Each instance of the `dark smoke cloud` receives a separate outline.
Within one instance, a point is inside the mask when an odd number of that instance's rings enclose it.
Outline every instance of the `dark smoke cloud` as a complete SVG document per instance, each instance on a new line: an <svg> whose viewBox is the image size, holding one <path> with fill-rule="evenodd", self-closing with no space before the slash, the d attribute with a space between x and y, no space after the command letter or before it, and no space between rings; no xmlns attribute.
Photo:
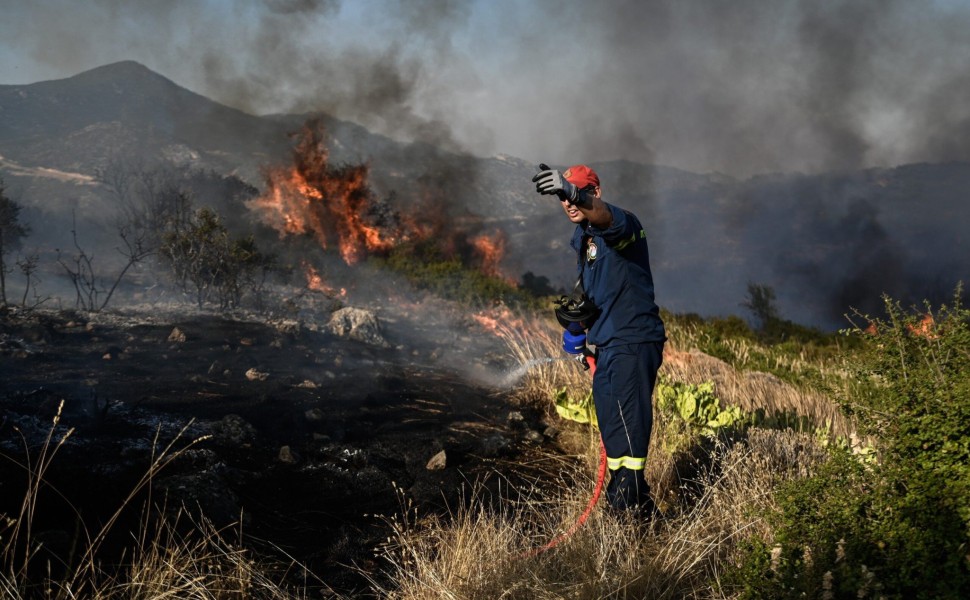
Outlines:
<svg viewBox="0 0 970 600"><path fill-rule="evenodd" d="M76 3L63 0L3 1L2 48L10 64L54 77L122 59L135 59L194 90L253 113L324 110L395 137L443 143L478 154L504 152L532 160L566 163L616 159L652 161L697 171L720 171L739 176L776 171L814 171L970 158L970 104L964 102L970 83L965 66L970 58L970 4L944 0L915 3L898 0L807 0L708 2L618 0L609 4L506 0L479 3L439 0L413 2L310 0L259 0L195 3L106 0Z"/></svg>
<svg viewBox="0 0 970 600"><path fill-rule="evenodd" d="M382 166L399 173L407 170L416 189L462 215L454 200L483 181L461 154L509 153L531 162L599 164L609 198L636 210L654 237L660 283L710 312L737 310L746 279L775 286L780 299L809 313L784 315L805 322L828 322L849 304L877 301L880 293L925 298L928 290L950 291L952 273L966 273L966 260L954 258L953 236L913 233L912 224L894 221L906 202L924 202L923 189L898 188L895 206L882 203L887 191L857 171L865 167L970 160L970 4L953 0L830 0L700 2L687 0L618 0L608 3L505 0L471 3L452 0L393 2L382 0L242 0L235 2L0 0L0 53L0 82L13 83L60 77L121 59L135 59L181 84L221 102L256 114L322 111L399 139L422 142ZM952 194L938 190L924 230L938 232L941 220L966 221ZM661 164L699 172L721 171L741 180L712 176L707 183L681 187ZM680 205L705 206L716 205L700 218L676 212ZM608 160L641 162L611 172ZM695 235L702 251L674 241ZM779 172L813 174L818 177L773 176ZM941 173L919 175L923 187Z"/></svg>
<svg viewBox="0 0 970 600"><path fill-rule="evenodd" d="M306 13L314 13L318 12L322 13L333 12L339 8L339 4L338 0L264 0L265 5L274 13L281 14Z"/></svg>
<svg viewBox="0 0 970 600"><path fill-rule="evenodd" d="M562 47L531 84L543 102L535 102L542 122L533 132L555 132L547 138L564 148L613 147L614 157L625 157L631 149L613 136L628 121L662 163L699 170L719 170L738 175L769 171L815 171L943 158L937 153L917 158L921 134L911 119L937 119L946 114L921 100L929 91L950 87L953 77L963 78L964 70L939 56L967 56L970 40L944 21L968 24L968 7L951 4L889 2L765 2L743 1L726 3L666 2L612 2L608 11L596 3L561 11L549 3L532 25L548 23L549 51L558 41ZM599 133L591 138L579 121L597 123ZM596 48L586 56L567 47Z"/></svg>
<svg viewBox="0 0 970 600"><path fill-rule="evenodd" d="M855 309L875 314L881 295L890 294L899 299L899 293L909 294L911 290L901 289L900 283L914 281L904 271L903 250L887 233L879 219L879 209L867 199L857 198L850 201L844 209L829 206L830 210L823 212L815 209L778 258L776 267L782 279L803 297L813 298L818 305L818 312L827 322L837 322L848 310Z"/></svg>
<svg viewBox="0 0 970 600"><path fill-rule="evenodd" d="M722 222L724 231L698 234L682 226L679 236L689 236L682 242L676 234L667 241L681 253L694 244L703 247L713 263L721 254L733 259L731 292L740 299L745 281L768 285L777 291L783 317L827 328L845 327L845 315L855 309L870 314L881 314L883 294L909 307L927 300L935 306L949 301L958 282L970 276L970 262L964 249L969 212L962 198L969 175L965 165L950 163L810 176L782 175L756 177L728 188L717 212L709 216L707 227ZM709 275L694 282L694 290L710 290L713 281ZM716 306L705 307L713 313L724 309Z"/></svg>

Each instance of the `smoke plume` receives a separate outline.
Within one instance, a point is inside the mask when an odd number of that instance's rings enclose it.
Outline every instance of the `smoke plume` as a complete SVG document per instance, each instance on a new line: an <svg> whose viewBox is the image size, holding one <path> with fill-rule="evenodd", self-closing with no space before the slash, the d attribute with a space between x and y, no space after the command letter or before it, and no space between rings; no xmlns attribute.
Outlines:
<svg viewBox="0 0 970 600"><path fill-rule="evenodd" d="M40 0L6 5L0 31L5 56L15 57L0 74L5 82L65 76L114 60L135 59L185 86L227 104L257 113L324 111L393 137L432 143L481 155L500 151L532 160L567 163L621 159L658 163L701 172L718 171L740 176L777 171L807 172L970 158L970 105L962 101L970 85L965 65L970 55L970 5L941 1L915 3L893 0L685 2L621 0L610 4L502 1L476 4L447 0L402 3L310 0L186 3Z"/></svg>

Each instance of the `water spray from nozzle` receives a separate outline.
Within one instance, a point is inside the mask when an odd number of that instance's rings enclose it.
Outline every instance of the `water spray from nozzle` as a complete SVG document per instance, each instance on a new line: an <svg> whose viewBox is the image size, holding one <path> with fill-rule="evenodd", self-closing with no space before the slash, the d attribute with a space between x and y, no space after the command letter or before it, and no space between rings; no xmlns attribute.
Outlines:
<svg viewBox="0 0 970 600"><path fill-rule="evenodd" d="M561 357L544 357L532 359L518 365L508 372L503 380L503 387L511 387L529 372L533 368L539 365L562 361L577 360L572 356L565 356Z"/></svg>

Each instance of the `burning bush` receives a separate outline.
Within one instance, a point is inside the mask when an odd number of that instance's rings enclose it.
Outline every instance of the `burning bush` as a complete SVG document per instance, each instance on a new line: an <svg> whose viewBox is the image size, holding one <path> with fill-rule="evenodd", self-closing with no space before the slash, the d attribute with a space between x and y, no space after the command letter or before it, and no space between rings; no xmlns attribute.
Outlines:
<svg viewBox="0 0 970 600"><path fill-rule="evenodd" d="M450 257L431 241L401 245L389 252L387 256L379 259L382 265L404 275L416 288L429 291L438 296L476 306L490 305L498 303L516 306L536 306L539 300L527 291L519 288L505 278L493 276L479 269L469 268L456 257Z"/></svg>
<svg viewBox="0 0 970 600"><path fill-rule="evenodd" d="M393 191L386 199L378 198L369 185L370 166L366 164L348 165L331 165L323 128L317 121L309 121L297 136L291 165L266 169L266 192L246 205L282 236L297 234L312 235L324 249L336 249L346 264L353 265L369 256L386 257L393 251L398 255L415 249L433 247L435 255L447 261L455 260L463 267L475 268L488 276L502 278L501 263L504 255L505 235L500 231L485 232L475 218L457 218L451 215L454 199L441 197L428 190L422 198L408 200L409 210L402 212L393 207L397 197Z"/></svg>

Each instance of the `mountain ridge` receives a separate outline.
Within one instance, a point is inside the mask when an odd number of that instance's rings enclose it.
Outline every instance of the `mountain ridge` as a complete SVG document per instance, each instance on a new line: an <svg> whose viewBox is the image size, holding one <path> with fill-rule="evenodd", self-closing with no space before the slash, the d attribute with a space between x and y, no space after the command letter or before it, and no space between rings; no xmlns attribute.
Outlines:
<svg viewBox="0 0 970 600"><path fill-rule="evenodd" d="M734 314L743 300L749 281L775 287L784 317L834 328L849 307L876 310L883 292L909 302L949 294L956 281L970 279L970 211L962 193L970 183L970 162L925 163L816 174L772 173L741 179L719 173L696 173L666 166L616 160L590 163L600 174L606 199L637 213L647 230L660 303L678 312ZM426 143L404 143L371 132L359 125L324 114L255 116L221 104L189 90L135 61L122 61L88 70L71 77L23 85L0 85L0 175L37 218L60 217L82 205L93 215L111 209L105 186L84 179L111 163L172 165L241 179L246 185L261 188L266 167L291 164L294 134L312 119L324 124L332 164L367 163L374 192L397 203L396 210L410 211L430 194L461 218L474 217L489 227L500 228L508 235L506 270L516 276L531 271L565 287L576 265L565 248L570 225L550 219L560 211L557 203L535 196L529 181L536 167L530 162L507 154L484 158L449 151Z"/></svg>

